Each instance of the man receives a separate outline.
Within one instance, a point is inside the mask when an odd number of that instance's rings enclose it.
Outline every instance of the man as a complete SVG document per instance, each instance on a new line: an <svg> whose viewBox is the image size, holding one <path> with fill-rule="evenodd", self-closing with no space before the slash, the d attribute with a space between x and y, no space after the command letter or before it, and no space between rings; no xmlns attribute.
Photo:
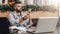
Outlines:
<svg viewBox="0 0 60 34"><path fill-rule="evenodd" d="M9 18L8 18L11 24L11 26L15 26L22 27L30 27L32 24L32 20L31 20L29 15L31 14L29 13L26 14L22 12L22 5L20 1L16 1L13 5L13 6L15 10L15 11L9 14Z"/></svg>

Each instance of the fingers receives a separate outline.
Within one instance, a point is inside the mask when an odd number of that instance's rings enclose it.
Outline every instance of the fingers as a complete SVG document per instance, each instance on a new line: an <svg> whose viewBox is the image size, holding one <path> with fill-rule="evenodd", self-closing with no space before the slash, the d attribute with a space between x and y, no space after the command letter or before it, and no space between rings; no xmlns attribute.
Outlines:
<svg viewBox="0 0 60 34"><path fill-rule="evenodd" d="M19 23L22 23L23 21L23 19L21 17L19 20Z"/></svg>

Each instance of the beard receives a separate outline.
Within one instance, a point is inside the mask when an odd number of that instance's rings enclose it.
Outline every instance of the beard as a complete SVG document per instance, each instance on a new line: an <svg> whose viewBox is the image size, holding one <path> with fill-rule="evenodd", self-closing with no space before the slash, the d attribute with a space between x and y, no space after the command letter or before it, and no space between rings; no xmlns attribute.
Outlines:
<svg viewBox="0 0 60 34"><path fill-rule="evenodd" d="M17 12L21 12L23 10L19 9L21 10L16 9Z"/></svg>

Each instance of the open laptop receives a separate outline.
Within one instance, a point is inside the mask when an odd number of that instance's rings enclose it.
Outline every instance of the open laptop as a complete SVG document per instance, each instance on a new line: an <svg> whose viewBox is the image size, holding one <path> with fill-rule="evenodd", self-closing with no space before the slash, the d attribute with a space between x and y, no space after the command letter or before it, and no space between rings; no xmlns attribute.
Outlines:
<svg viewBox="0 0 60 34"><path fill-rule="evenodd" d="M54 32L58 21L59 17L40 17L38 21L37 26L35 32L31 32L34 33L41 33L50 32Z"/></svg>

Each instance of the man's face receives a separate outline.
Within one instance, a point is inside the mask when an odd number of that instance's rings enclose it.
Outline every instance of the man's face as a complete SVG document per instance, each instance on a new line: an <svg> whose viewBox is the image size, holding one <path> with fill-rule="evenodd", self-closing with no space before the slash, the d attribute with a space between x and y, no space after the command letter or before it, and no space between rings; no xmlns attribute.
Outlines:
<svg viewBox="0 0 60 34"><path fill-rule="evenodd" d="M15 4L14 9L18 11L18 12L22 10L22 4Z"/></svg>

